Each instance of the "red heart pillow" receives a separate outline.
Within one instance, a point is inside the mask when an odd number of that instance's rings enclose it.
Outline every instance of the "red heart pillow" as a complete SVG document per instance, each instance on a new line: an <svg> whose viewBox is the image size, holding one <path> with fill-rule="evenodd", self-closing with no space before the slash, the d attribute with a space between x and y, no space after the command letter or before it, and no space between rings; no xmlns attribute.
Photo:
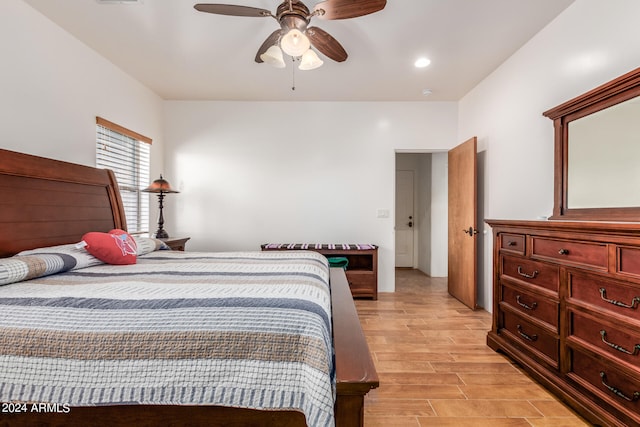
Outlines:
<svg viewBox="0 0 640 427"><path fill-rule="evenodd" d="M127 264L135 264L137 259L137 246L134 239L126 232L115 228L108 233L96 232L90 232L85 234L82 239L86 244L85 249L91 254L105 263L122 265Z"/></svg>

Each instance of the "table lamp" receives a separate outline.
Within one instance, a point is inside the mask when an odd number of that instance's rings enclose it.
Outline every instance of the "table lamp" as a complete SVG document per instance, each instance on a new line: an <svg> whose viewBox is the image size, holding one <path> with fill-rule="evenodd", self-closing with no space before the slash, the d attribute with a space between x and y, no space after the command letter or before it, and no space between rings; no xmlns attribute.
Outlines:
<svg viewBox="0 0 640 427"><path fill-rule="evenodd" d="M172 189L168 181L166 181L160 174L160 178L155 180L146 188L141 191L152 193L158 193L159 211L158 228L155 234L155 238L168 238L169 236L167 232L163 228L164 223L163 212L163 201L165 194L172 193L180 193L177 191Z"/></svg>

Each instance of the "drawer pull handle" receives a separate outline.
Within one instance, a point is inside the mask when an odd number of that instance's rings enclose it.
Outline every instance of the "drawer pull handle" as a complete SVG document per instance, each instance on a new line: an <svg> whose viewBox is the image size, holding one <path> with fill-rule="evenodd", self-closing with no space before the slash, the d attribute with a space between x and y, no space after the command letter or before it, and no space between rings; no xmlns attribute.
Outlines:
<svg viewBox="0 0 640 427"><path fill-rule="evenodd" d="M620 397L630 402L634 402L640 399L640 392L637 391L633 393L633 396L631 397L626 396L625 394L616 388L611 386L607 384L607 380L606 375L604 371L601 371L600 374L602 384L610 391Z"/></svg>
<svg viewBox="0 0 640 427"><path fill-rule="evenodd" d="M540 273L536 270L531 274L524 273L521 266L518 266L517 270L518 274L525 278L532 279L536 277L536 276Z"/></svg>
<svg viewBox="0 0 640 427"><path fill-rule="evenodd" d="M607 341L607 334L605 330L600 331L602 342L615 349L623 353L628 354L634 356L638 355L640 352L640 344L636 344L634 348L634 351L632 352L626 349L619 345Z"/></svg>
<svg viewBox="0 0 640 427"><path fill-rule="evenodd" d="M517 327L518 332L522 338L523 338L529 341L533 342L537 341L538 337L538 335L534 334L533 335L529 335L523 332L520 324L518 324Z"/></svg>
<svg viewBox="0 0 640 427"><path fill-rule="evenodd" d="M507 246L515 246L517 245L516 241L508 241L507 244Z"/></svg>
<svg viewBox="0 0 640 427"><path fill-rule="evenodd" d="M601 299L606 302L620 307L632 309L636 309L640 303L640 297L637 297L639 296L633 298L630 305L628 305L622 302L611 299L607 299L606 294L606 289L602 287L602 288L599 289L601 295Z"/></svg>
<svg viewBox="0 0 640 427"><path fill-rule="evenodd" d="M565 255L569 254L569 250L567 249L561 248L558 252L559 255Z"/></svg>
<svg viewBox="0 0 640 427"><path fill-rule="evenodd" d="M516 302L522 307L528 310L535 310L535 309L537 306L537 302L534 302L530 305L524 304L526 303L521 302L521 297L522 296L518 295L516 297Z"/></svg>

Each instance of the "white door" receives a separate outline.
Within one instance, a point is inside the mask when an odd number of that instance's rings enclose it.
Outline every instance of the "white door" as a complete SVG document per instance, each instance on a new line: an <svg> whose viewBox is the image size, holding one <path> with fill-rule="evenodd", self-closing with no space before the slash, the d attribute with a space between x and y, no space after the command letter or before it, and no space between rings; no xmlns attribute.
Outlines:
<svg viewBox="0 0 640 427"><path fill-rule="evenodd" d="M396 238L395 251L396 267L413 267L414 251L414 172L410 170L396 170L396 185L395 234Z"/></svg>

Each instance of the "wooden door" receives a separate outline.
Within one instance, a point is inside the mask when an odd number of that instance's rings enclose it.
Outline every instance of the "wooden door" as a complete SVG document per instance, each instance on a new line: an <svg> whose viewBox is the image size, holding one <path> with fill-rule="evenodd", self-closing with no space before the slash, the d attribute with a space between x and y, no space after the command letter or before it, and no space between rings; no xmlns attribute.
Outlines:
<svg viewBox="0 0 640 427"><path fill-rule="evenodd" d="M477 150L477 141L475 137L449 151L448 156L448 290L450 294L472 309L477 308L477 182L476 176L477 172L476 154Z"/></svg>
<svg viewBox="0 0 640 427"><path fill-rule="evenodd" d="M413 216L414 206L414 172L410 170L396 170L396 189L395 240L395 267L414 267L414 220Z"/></svg>

